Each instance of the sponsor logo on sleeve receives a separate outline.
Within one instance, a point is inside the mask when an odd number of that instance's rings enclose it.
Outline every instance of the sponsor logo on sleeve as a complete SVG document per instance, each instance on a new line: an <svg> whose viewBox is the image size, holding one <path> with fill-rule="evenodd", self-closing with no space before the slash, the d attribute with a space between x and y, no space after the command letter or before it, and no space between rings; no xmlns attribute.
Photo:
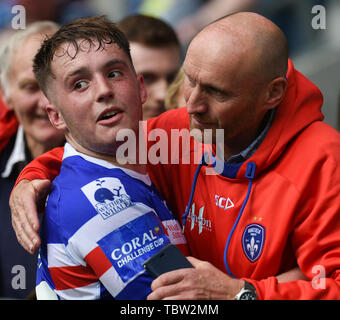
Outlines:
<svg viewBox="0 0 340 320"><path fill-rule="evenodd" d="M162 223L164 226L172 243L176 245L181 244L186 244L186 240L181 227L178 222L179 221L172 219L174 220L168 220L162 221Z"/></svg>
<svg viewBox="0 0 340 320"><path fill-rule="evenodd" d="M144 272L143 263L170 242L169 238L165 235L157 217L152 211L142 216L129 222L121 227L113 231L98 242L98 244L104 252L121 278L123 282L127 282L135 278L139 273Z"/></svg>

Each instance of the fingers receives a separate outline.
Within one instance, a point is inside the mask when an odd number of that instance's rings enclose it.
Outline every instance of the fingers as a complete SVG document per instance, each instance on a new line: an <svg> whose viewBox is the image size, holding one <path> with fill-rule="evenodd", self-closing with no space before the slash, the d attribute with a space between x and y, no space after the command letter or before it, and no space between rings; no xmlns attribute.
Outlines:
<svg viewBox="0 0 340 320"><path fill-rule="evenodd" d="M22 180L13 190L10 199L10 205L12 216L12 224L18 240L20 244L24 247L24 249L30 253L34 253L40 244L40 239L38 235L39 226L39 222L36 202L40 199L42 194L49 188L50 182L45 180L38 180L31 182L27 180Z"/></svg>
<svg viewBox="0 0 340 320"><path fill-rule="evenodd" d="M151 288L152 290L156 290L158 288L163 286L167 286L178 282L182 280L185 276L187 274L186 269L180 269L178 270L172 271L161 275L152 282Z"/></svg>
<svg viewBox="0 0 340 320"><path fill-rule="evenodd" d="M181 269L173 271L161 275L152 282L151 287L153 291L147 298L149 300L153 300L168 299L166 300L178 299L179 292L184 291L183 282L182 280L188 275L188 269ZM183 297L180 299L184 299ZM181 288L178 287L181 286Z"/></svg>
<svg viewBox="0 0 340 320"><path fill-rule="evenodd" d="M37 248L40 244L40 242L39 238L34 235L35 234L34 230L29 227L29 224L25 217L21 217L23 218L19 218L20 220L12 218L12 225L15 231L16 235L18 241L25 250L32 254L34 253Z"/></svg>

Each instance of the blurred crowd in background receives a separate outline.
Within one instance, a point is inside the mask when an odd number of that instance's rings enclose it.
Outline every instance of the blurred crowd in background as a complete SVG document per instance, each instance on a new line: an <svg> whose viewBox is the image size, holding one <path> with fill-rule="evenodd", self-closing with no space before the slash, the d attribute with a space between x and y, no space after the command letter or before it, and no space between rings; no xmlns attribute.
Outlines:
<svg viewBox="0 0 340 320"><path fill-rule="evenodd" d="M340 38L337 33L340 10L340 3L336 0L302 0L298 1L290 0L275 1L271 0L47 0L1 0L0 5L0 41L5 41L7 32L11 32L11 21L13 17L12 9L14 5L23 5L26 10L26 23L41 20L51 20L61 24L67 23L75 18L100 14L104 14L116 22L131 14L139 13L160 18L171 25L175 29L183 47L183 56L190 40L197 32L210 22L226 14L236 11L252 11L260 13L275 22L285 33L289 41L290 53L296 68L300 70L322 90L325 99L324 106L325 121L338 129L338 106L339 89L337 76L340 69ZM326 10L326 29L313 29L311 22L313 17L312 8L316 5L323 5Z"/></svg>

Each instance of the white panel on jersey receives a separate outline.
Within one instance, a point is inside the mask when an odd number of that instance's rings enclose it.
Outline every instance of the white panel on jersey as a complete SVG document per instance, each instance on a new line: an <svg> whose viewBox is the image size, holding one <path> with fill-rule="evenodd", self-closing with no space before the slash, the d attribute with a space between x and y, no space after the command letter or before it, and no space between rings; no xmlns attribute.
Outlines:
<svg viewBox="0 0 340 320"><path fill-rule="evenodd" d="M74 289L59 290L55 290L55 291L61 299L70 300L95 300L100 299L100 283L99 281L89 285L81 287L78 287Z"/></svg>

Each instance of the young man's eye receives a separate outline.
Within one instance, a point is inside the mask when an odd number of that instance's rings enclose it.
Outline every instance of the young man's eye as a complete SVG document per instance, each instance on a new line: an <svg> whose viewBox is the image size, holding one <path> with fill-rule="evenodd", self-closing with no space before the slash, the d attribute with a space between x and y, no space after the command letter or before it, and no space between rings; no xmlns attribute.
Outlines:
<svg viewBox="0 0 340 320"><path fill-rule="evenodd" d="M122 73L119 71L112 71L109 73L109 77L112 78L116 78L120 76L121 76Z"/></svg>
<svg viewBox="0 0 340 320"><path fill-rule="evenodd" d="M84 88L85 86L86 88L87 82L85 81L79 81L75 83L74 88L76 90L80 90Z"/></svg>

